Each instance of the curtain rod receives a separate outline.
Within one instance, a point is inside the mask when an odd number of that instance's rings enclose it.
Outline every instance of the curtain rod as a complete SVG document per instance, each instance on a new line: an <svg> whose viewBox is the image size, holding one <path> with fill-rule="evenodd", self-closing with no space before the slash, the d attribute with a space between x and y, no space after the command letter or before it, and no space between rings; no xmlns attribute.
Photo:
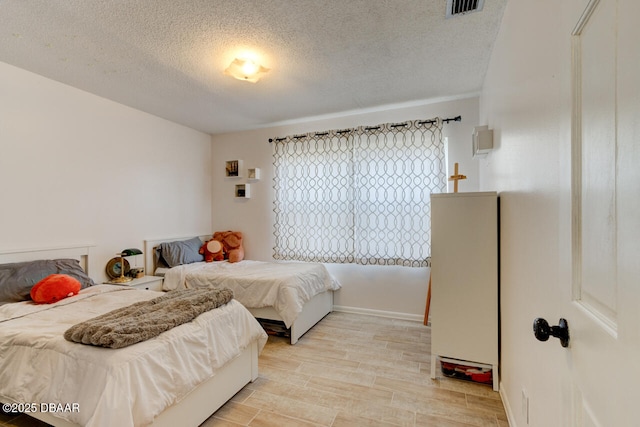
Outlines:
<svg viewBox="0 0 640 427"><path fill-rule="evenodd" d="M442 119L442 123L443 122L447 124L452 121L460 122L462 119L461 115L459 115L451 118ZM287 138L269 138L268 142L271 143L275 141L277 142L285 140ZM431 124L436 122L436 120L428 120L424 121L417 122L420 124ZM327 132L319 132L314 135L319 136L328 134ZM380 127L366 127L365 130L372 130L377 129ZM346 130L337 131L337 133L346 133L351 131L350 129ZM391 126L394 127L405 126L406 124L400 123L402 124L396 124ZM306 135L300 135L298 136L294 136L294 138L301 138Z"/></svg>

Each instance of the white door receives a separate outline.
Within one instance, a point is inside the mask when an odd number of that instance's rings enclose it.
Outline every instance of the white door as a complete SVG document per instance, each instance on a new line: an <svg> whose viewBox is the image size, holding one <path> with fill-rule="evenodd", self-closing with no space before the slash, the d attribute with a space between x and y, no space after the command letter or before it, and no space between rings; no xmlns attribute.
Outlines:
<svg viewBox="0 0 640 427"><path fill-rule="evenodd" d="M573 33L573 75L574 89L572 171L572 284L563 315L569 323L570 340L565 359L557 362L567 366L566 389L563 394L564 419L560 425L613 427L640 426L639 408L640 402L640 32L637 20L640 15L640 0L585 0L586 8ZM546 319L554 325L559 319Z"/></svg>

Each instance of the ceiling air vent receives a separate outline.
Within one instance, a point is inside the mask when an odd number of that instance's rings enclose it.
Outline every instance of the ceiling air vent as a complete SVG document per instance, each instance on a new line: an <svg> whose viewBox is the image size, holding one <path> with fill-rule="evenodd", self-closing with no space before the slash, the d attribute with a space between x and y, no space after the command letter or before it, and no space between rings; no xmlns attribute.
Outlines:
<svg viewBox="0 0 640 427"><path fill-rule="evenodd" d="M454 16L461 15L482 10L484 2L484 0L447 0L446 19Z"/></svg>

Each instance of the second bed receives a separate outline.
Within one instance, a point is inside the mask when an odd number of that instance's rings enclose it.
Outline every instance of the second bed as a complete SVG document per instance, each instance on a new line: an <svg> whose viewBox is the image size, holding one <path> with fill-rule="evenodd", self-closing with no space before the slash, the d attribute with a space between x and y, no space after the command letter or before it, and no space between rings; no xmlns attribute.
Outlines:
<svg viewBox="0 0 640 427"><path fill-rule="evenodd" d="M319 263L287 262L269 262L244 260L236 263L224 261L207 263L203 262L194 262L172 267L162 272L164 276L163 290L168 290L184 288L211 287L227 287L233 290L235 298L240 302L257 318L282 322L289 331L291 344L295 344L302 335L333 310L333 291L340 289L340 283L330 275L325 266ZM162 243L185 241L184 237L183 238L145 240L146 269L154 274L160 274L157 270L153 255Z"/></svg>

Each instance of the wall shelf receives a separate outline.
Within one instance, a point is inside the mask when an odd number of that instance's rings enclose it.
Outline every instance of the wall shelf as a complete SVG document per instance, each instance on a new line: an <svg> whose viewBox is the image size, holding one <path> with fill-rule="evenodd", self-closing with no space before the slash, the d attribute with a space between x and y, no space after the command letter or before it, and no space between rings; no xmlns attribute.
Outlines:
<svg viewBox="0 0 640 427"><path fill-rule="evenodd" d="M241 177L242 164L242 160L230 160L225 162L225 176L229 178L237 178Z"/></svg>
<svg viewBox="0 0 640 427"><path fill-rule="evenodd" d="M250 198L250 184L239 184L235 185L235 197L238 198L243 198L247 199Z"/></svg>
<svg viewBox="0 0 640 427"><path fill-rule="evenodd" d="M249 168L247 171L247 178L250 180L258 181L261 177L261 172L260 168Z"/></svg>

